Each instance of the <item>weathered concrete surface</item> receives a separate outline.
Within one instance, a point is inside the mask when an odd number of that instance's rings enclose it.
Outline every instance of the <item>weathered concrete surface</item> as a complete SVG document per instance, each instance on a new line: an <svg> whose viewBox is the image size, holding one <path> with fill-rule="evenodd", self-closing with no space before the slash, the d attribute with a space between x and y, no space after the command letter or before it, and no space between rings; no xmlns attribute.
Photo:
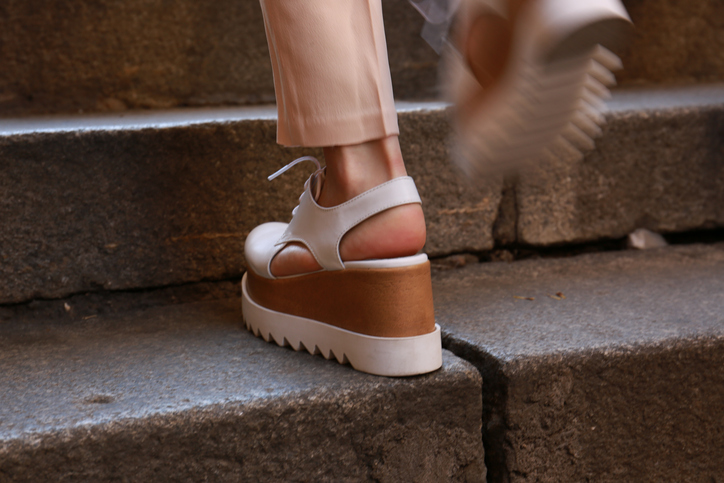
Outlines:
<svg viewBox="0 0 724 483"><path fill-rule="evenodd" d="M0 304L39 298L54 298L97 289L120 290L239 278L244 269L242 246L247 233L258 224L273 220L288 221L308 171L301 167L267 185L266 176L300 154L321 154L313 150L283 149L274 144L275 115L272 107L185 110L142 114L105 115L0 121L0 259ZM403 153L423 199L428 225L427 251L431 256L489 250L496 245L522 244L545 245L622 237L637 228L671 232L724 226L724 86L710 86L622 91L612 100L610 122L595 151L582 161L565 159L558 165L547 164L505 184L493 179L478 189L458 179L448 163L447 141L449 130L443 103L400 104Z"/></svg>
<svg viewBox="0 0 724 483"><path fill-rule="evenodd" d="M64 5L38 0L9 0L0 6L0 116L33 113L122 110L129 108L158 108L175 106L268 103L274 100L273 80L259 0L229 0L209 3L186 0L79 1ZM423 18L405 1L384 1L384 9L395 93L400 98L436 96L437 56L419 36Z"/></svg>
<svg viewBox="0 0 724 483"><path fill-rule="evenodd" d="M97 317L74 323L18 319L0 324L0 476L0 481L339 481L485 481L481 435L481 379L476 369L446 351L442 370L426 376L398 379L369 376L317 357L268 344L242 329L238 299L222 302L175 305L110 317Z"/></svg>
<svg viewBox="0 0 724 483"><path fill-rule="evenodd" d="M70 4L49 3L39 0L9 0L0 6L0 116L35 113L122 110L129 108L157 108L177 106L264 103L274 100L273 81L258 0L207 2L184 0L77 1ZM720 2L708 0L630 0L625 2L637 26L631 45L622 55L626 69L619 77L623 83L678 82L724 80L724 7ZM406 0L385 0L383 4L394 88L398 99L429 98L437 95L437 56L419 36L422 19Z"/></svg>
<svg viewBox="0 0 724 483"><path fill-rule="evenodd" d="M482 371L484 386L484 439L489 482L521 482L720 481L724 468L724 244L672 247L642 252L616 252L568 258L485 264L437 273L434 280L436 313L445 333L444 346L474 364Z"/></svg>
<svg viewBox="0 0 724 483"><path fill-rule="evenodd" d="M275 122L272 109L204 111L178 115L158 113L151 116L92 117L76 122L65 119L0 124L0 196L0 304L38 298L53 298L84 291L129 289L240 277L244 269L243 242L250 229L266 221L288 221L309 171L301 167L269 184L265 177L297 156L322 153L306 149L283 149L275 144ZM492 226L497 214L500 189L492 182L488 188L464 187L448 168L445 142L448 132L444 109L433 103L430 110L401 111L400 117L404 152L411 173L416 179L427 211L429 232L427 250L431 254L469 250L485 250L493 247Z"/></svg>
<svg viewBox="0 0 724 483"><path fill-rule="evenodd" d="M18 304L0 305L0 325L6 322L17 320L55 320L67 323L86 320L90 313L96 317L104 317L161 306L187 303L207 302L241 298L240 279L195 283L129 291L101 291L81 293L60 299L33 300L25 303Z"/></svg>
<svg viewBox="0 0 724 483"><path fill-rule="evenodd" d="M724 3L714 0L624 0L635 27L630 44L621 54L625 69L617 74L619 82L626 84L720 81L724 79L724 57L720 54L724 48Z"/></svg>
<svg viewBox="0 0 724 483"><path fill-rule="evenodd" d="M724 89L720 84L710 86L622 91L613 100L603 136L597 140L597 149L580 161L574 158L562 158L559 162L542 164L539 168L522 173L515 187L516 218L509 217L508 224L516 224L517 242L537 246L623 237L637 228L647 228L658 233L724 226Z"/></svg>

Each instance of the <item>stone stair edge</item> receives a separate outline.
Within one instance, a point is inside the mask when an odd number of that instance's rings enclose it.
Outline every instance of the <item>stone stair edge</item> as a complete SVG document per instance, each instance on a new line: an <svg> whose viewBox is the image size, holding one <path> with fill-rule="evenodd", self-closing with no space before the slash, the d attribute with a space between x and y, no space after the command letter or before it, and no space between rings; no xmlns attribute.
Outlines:
<svg viewBox="0 0 724 483"><path fill-rule="evenodd" d="M611 359L640 355L644 350L650 358L660 354L691 350L695 348L724 346L724 331L713 331L702 333L693 333L689 335L673 335L664 339L653 341L636 341L625 344L609 343L574 349L555 349L545 354L547 364L556 365L561 364L575 366L581 362L596 357ZM542 354L524 355L511 354L493 350L489 348L476 346L476 342L467 337L456 334L454 330L442 326L443 347L458 357L471 363L479 369L486 367L480 372L485 376L491 369L491 361L496 361L494 365L504 365L508 367L501 372L502 376L510 372L523 372L531 370L540 370Z"/></svg>
<svg viewBox="0 0 724 483"><path fill-rule="evenodd" d="M62 114L32 116L23 116L11 118L0 118L0 137L39 133L59 133L80 132L155 129L250 122L269 121L276 123L277 119L276 105L272 104L231 107L182 107L167 109L146 109L109 113ZM406 115L417 112L439 111L447 109L449 104L438 101L396 101L397 114Z"/></svg>
<svg viewBox="0 0 724 483"><path fill-rule="evenodd" d="M243 412L264 411L280 406L291 406L297 403L312 405L326 405L339 400L347 401L359 392L359 387L334 387L325 390L323 385L305 388L254 394L246 398L197 401L182 407L171 409L155 409L142 414L113 417L67 425L59 423L45 427L18 432L0 432L0 455L12 445L33 445L38 441L37 436L56 438L60 441L76 439L92 430L113 433L120 433L151 421L154 425L163 426L174 425L173 420L196 418L202 421L219 417L239 415L239 408L243 407ZM466 360L443 347L443 368L437 375L448 373L451 383L465 381L478 383L482 381L479 372ZM371 379L367 384L373 393L374 389L394 387L401 381L423 380L428 375L414 376L403 378L389 378L362 374L366 378ZM219 300L210 302L182 302L166 308L182 308L201 304L239 302L235 300ZM115 399L107 394L97 394L87 404L106 404L114 402L105 399ZM49 332L57 329L53 325L63 324L67 327L68 322L56 320L51 322L43 329ZM280 357L285 357L294 352L289 347L279 348L273 343L264 342L274 351L281 349L290 353ZM318 355L311 355L301 350L300 357L322 358ZM344 370L356 372L348 366L343 366ZM339 364L334 361L327 361L323 364ZM311 362L310 360L302 360L302 365ZM164 309L164 307L150 307L150 309ZM246 331L240 324L239 330ZM124 315L123 311L114 315ZM421 382L422 387L429 383ZM376 383L373 378L380 378ZM143 314L143 310L135 312ZM74 320L71 324L80 322Z"/></svg>
<svg viewBox="0 0 724 483"><path fill-rule="evenodd" d="M132 471L152 472L163 466L178 477L194 473L197 480L210 470L232 479L241 475L254 479L265 473L283 479L298 475L311 480L333 478L329 472L354 478L409 471L421 475L430 471L452 476L454 481L466 481L458 472L468 467L470 481L484 481L483 449L480 436L481 380L476 368L445 350L443 369L429 375L407 378L386 378L363 374L323 358L266 343L243 328L238 300L219 300L133 310L70 323L57 320L15 321L0 325L2 352L0 382L9 389L0 395L0 475L16 481L54 480L67 473L97 481ZM422 468L402 456L410 445L430 456ZM46 396L51 387L55 398Z"/></svg>
<svg viewBox="0 0 724 483"><path fill-rule="evenodd" d="M559 361L568 357L579 358L598 353L608 356L625 355L642 349L665 350L686 348L691 344L721 343L724 339L724 318L717 309L717 301L721 294L711 282L721 283L715 276L724 270L724 240L710 243L691 243L644 250L628 249L578 254L573 256L532 258L510 262L483 262L448 271L438 271L433 278L433 286L440 291L442 318L448 324L443 327L443 338L446 348L459 347L458 351L467 351L474 346L503 363L527 363L528 359L548 357ZM497 351L496 344L513 335L497 332L488 340L476 340L477 332L485 329L492 330L491 322L507 313L531 314L538 313L538 317L516 321L521 326L535 326L534 320L552 319L554 314L572 316L561 322L591 333L573 338L558 346L547 346L544 339L537 341L544 351L538 351L536 347L524 347L519 353L508 350ZM644 331L629 331L627 326L635 326L643 320L657 320L653 314L664 304L651 297L636 298L636 294L660 294L668 291L672 294L665 303L668 310L675 308L685 317L694 310L686 310L687 296L696 296L696 317L713 319L678 325L679 319L653 323ZM471 298L474 286L480 288L480 297L491 302L491 312L480 311L480 316L485 319L481 328L463 322L465 317L448 302L455 299L456 287L463 292L461 298ZM608 304L614 307L627 304L648 307L636 318L636 312L610 313L611 321L591 304ZM592 330L591 321L581 319L582 316L601 319L601 333ZM685 285L698 283L710 291L711 298ZM626 299L616 299L618 287L632 286ZM564 283L577 294L555 291L555 286ZM549 333L550 337L571 338L566 333ZM608 334L604 330L618 327L622 331ZM565 307L576 307L577 312L567 312ZM590 285L579 288L576 281ZM524 338L528 336L523 332L514 336ZM492 310L494 305L508 308ZM710 280L706 284L699 279ZM665 317L677 317L667 313ZM515 296L507 300L512 292Z"/></svg>
<svg viewBox="0 0 724 483"><path fill-rule="evenodd" d="M259 185L273 170L299 155L318 154L315 150L281 148L275 144L272 110L250 110L267 118L248 122L211 122L197 126L181 125L123 131L72 131L0 136L7 176L0 180L7 197L0 205L10 229L0 232L6 263L0 266L4 285L0 303L15 303L35 299L58 298L72 293L165 286L238 277L245 264L241 252L246 232L263 221L287 219L306 174L299 170L265 188ZM426 250L432 257L459 252L479 252L514 243L535 246L558 245L621 237L642 226L655 231L676 232L720 226L722 195L717 183L720 152L715 149L720 108L721 85L681 89L678 109L626 110L626 106L642 100L635 92L618 104L597 144L598 148L582 160L562 158L560 165L547 165L535 172L524 173L511 189L494 179L482 187L469 187L449 168L448 125L443 105L413 104L400 117L403 151L425 203L429 235ZM670 90L654 90L647 103L655 106L662 98L671 108ZM660 191L671 195L661 200ZM78 261L68 254L79 253Z"/></svg>
<svg viewBox="0 0 724 483"><path fill-rule="evenodd" d="M0 138L27 134L135 130L169 128L263 121L276 122L276 107L272 104L263 105L231 107L181 107L169 109L134 110L121 112L30 116L22 116L10 118L0 118ZM612 98L607 103L606 116L616 117L638 112L666 112L690 108L718 108L724 105L724 83L713 82L701 84L676 84L660 86L629 86L614 90ZM397 115L408 116L423 112L443 112L451 108L450 104L443 101L396 101Z"/></svg>
<svg viewBox="0 0 724 483"><path fill-rule="evenodd" d="M477 366L485 381L483 416L487 468L490 481L605 481L714 480L724 469L722 456L721 389L724 378L722 359L724 344L724 318L721 309L724 298L724 244L677 246L649 250L587 254L569 258L531 260L470 266L437 278L434 290L436 307L440 312L446 348ZM558 289L565 297L550 298Z"/></svg>

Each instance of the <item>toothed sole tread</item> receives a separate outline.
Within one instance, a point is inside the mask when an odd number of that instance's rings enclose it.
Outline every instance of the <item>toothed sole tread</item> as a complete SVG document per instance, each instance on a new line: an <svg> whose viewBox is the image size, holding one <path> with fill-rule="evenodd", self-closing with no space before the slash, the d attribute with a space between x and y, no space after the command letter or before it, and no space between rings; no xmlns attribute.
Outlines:
<svg viewBox="0 0 724 483"><path fill-rule="evenodd" d="M296 351L305 350L313 355L319 355L329 360L334 359L341 364L348 364L358 371L384 376L410 376L428 373L440 368L442 364L441 334L440 328L436 323L434 332L412 337L378 337L361 334L310 319L282 313L262 307L250 298L247 288L247 278L246 273L242 280L242 310L246 327L252 334L269 342L273 342L282 347L290 347Z"/></svg>

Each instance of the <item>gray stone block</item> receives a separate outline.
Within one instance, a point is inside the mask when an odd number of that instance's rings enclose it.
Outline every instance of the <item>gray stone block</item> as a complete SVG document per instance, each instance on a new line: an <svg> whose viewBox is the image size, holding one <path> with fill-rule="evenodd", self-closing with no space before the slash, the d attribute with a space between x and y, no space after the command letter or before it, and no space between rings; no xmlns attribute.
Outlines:
<svg viewBox="0 0 724 483"><path fill-rule="evenodd" d="M79 0L70 5L49 3L38 0L7 0L0 7L0 57L3 67L0 73L0 116L4 117L27 113L101 111L182 106L227 105L272 102L274 93L271 70L258 0L209 2L146 0L129 0L124 2ZM637 26L631 45L621 54L626 68L620 75L622 83L698 82L724 79L724 62L720 53L724 47L724 13L720 2L705 0L627 0L626 4ZM390 61L395 92L399 99L425 99L438 96L437 79L438 57L419 36L423 20L406 0L385 0L383 4Z"/></svg>
<svg viewBox="0 0 724 483"><path fill-rule="evenodd" d="M238 300L168 306L106 317L91 314L79 323L19 318L0 327L0 481L394 481L485 481L481 432L481 380L476 368L445 351L443 368L431 375L400 379L374 377L305 353L298 353L255 338L242 327Z"/></svg>
<svg viewBox="0 0 724 483"><path fill-rule="evenodd" d="M69 6L35 0L9 0L0 7L0 57L3 67L0 73L0 117L23 113L40 113L88 111L114 111L136 108L267 103L274 101L273 80L259 0L229 0L211 3L181 0L78 1ZM437 55L419 36L423 18L405 1L385 1L384 8L394 87L398 98L428 98L436 95Z"/></svg>
<svg viewBox="0 0 724 483"><path fill-rule="evenodd" d="M271 107L205 109L133 114L0 121L0 218L4 221L0 233L0 304L39 298L55 298L92 290L123 290L239 278L245 267L242 250L247 233L261 222L288 220L308 171L301 167L268 184L266 176L301 154L322 155L318 150L282 149L274 144L275 114ZM558 164L547 163L506 183L492 178L478 188L459 179L449 165L447 143L449 128L443 103L400 104L401 143L409 172L416 179L426 211L429 238L425 250L432 256L490 250L497 244L548 245L622 237L637 228L671 232L724 226L724 186L721 182L724 163L722 147L724 88L717 85L692 88L620 91L611 103L609 124L595 151L583 160L565 159Z"/></svg>
<svg viewBox="0 0 724 483"><path fill-rule="evenodd" d="M57 298L85 291L134 289L240 277L245 267L242 250L245 237L252 228L266 221L288 221L308 171L301 167L269 184L265 177L299 155L322 155L318 150L283 149L275 145L275 113L271 107L177 110L165 112L0 121L0 219L4 220L0 232L0 304L39 298ZM428 238L425 250L433 257L463 252L478 252L509 244L548 245L622 237L637 228L671 232L724 226L724 152L722 148L724 87L712 86L621 91L612 102L608 126L595 151L583 160L565 159L558 164L547 163L506 182L492 178L478 187L459 179L449 164L447 141L450 132L443 103L400 104L401 142L409 173L416 179L426 211Z"/></svg>
<svg viewBox="0 0 724 483"><path fill-rule="evenodd" d="M129 289L240 277L244 270L243 243L250 229L266 221L288 221L309 171L301 167L269 184L265 177L303 153L321 156L320 150L281 148L275 144L274 110L251 108L238 110L188 111L145 115L103 116L0 124L0 156L4 161L0 167L0 260L0 304L39 298L56 298L83 291ZM490 249L493 245L492 225L496 216L500 189L493 184L487 188L464 187L448 168L445 142L448 132L444 110L434 103L429 110L403 110L400 115L404 153L412 175L416 177L428 216L428 252L433 255L453 251Z"/></svg>
<svg viewBox="0 0 724 483"><path fill-rule="evenodd" d="M479 367L484 379L484 439L489 482L553 481L557 482L684 481L720 481L724 465L724 244L670 247L645 251L612 252L568 258L482 264L436 274L433 282L438 321L444 329L444 346Z"/></svg>
<svg viewBox="0 0 724 483"><path fill-rule="evenodd" d="M706 0L625 0L624 2L635 25L630 44L620 53L624 64L624 70L616 74L621 84L671 83L688 83L724 80L724 57L720 54L724 48L724 4L718 1Z"/></svg>

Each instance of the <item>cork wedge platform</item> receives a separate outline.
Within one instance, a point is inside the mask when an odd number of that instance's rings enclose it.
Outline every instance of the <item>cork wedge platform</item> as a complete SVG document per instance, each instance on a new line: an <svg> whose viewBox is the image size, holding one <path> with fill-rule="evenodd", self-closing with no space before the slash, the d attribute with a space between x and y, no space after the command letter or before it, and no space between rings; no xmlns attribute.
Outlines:
<svg viewBox="0 0 724 483"><path fill-rule="evenodd" d="M252 230L244 245L249 269L242 279L242 311L247 329L270 342L315 354L349 365L360 371L383 376L407 376L428 373L441 367L442 359L440 327L435 324L429 262L425 254L391 259L343 262L339 255L339 245L345 233L366 219L391 207L421 202L413 181L408 177L396 178L362 194L347 202L332 208L321 207L316 201L323 182L324 171L314 158L305 157L290 164L287 169L301 160L315 160L318 168L305 184L305 189L290 223L266 223ZM313 273L281 278L272 275L270 269L274 256L289 242L301 243L308 248L323 269Z"/></svg>

